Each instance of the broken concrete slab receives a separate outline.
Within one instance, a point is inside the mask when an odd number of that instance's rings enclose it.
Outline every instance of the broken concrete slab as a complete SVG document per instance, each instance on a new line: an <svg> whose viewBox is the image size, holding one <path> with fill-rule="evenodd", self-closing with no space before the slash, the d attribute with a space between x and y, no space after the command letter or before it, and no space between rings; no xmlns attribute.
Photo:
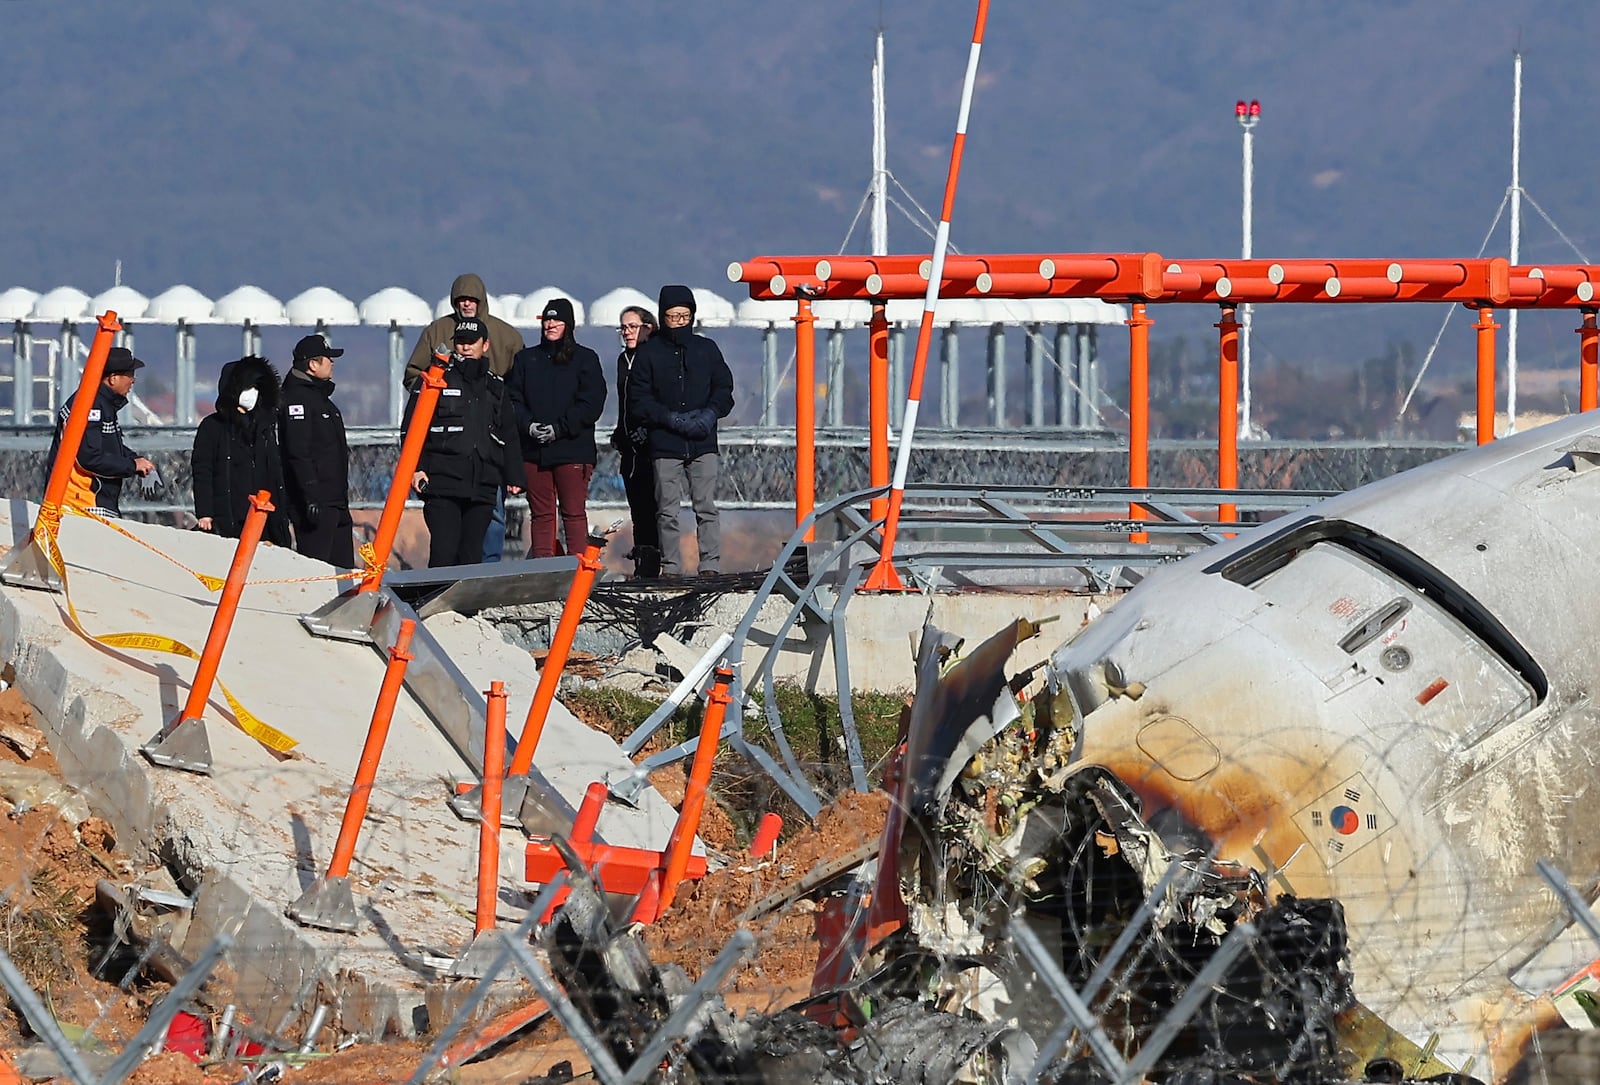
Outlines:
<svg viewBox="0 0 1600 1085"><path fill-rule="evenodd" d="M284 909L326 868L385 667L371 646L312 638L297 617L325 603L340 589L327 566L281 548L263 547L257 554L218 677L250 712L300 741L292 755L280 758L238 729L216 695L204 715L214 763L210 777L157 768L137 753L180 708L195 664L176 655L106 646L85 640L67 626L64 597L41 591L0 588L0 657L15 661L18 686L34 706L66 779L89 794L127 848L169 866L185 889L196 894L193 921L181 950L192 958L221 930L233 931L239 1005L270 1028L321 1001L333 1003L344 1031L372 1036L413 1033L430 983L423 947L464 948L471 939L478 828L457 819L445 806L452 781L472 772L410 697L399 699L352 872L365 927L352 937L301 929L284 917ZM69 515L60 529L74 607L90 633L147 632L199 648L206 639L217 597L177 563L214 576L227 571L233 540L126 522L131 539L91 520ZM574 811L588 782L629 767L614 742L585 728L558 705L553 708L538 766ZM442 615L437 627L466 674L482 688L498 678L526 705L537 681L527 658L486 625ZM636 846L663 847L673 812L649 792L639 811L612 806L601 819L600 834ZM519 919L523 845L518 833L501 834L503 917ZM23 538L35 511L14 501L0 516L0 537Z"/></svg>

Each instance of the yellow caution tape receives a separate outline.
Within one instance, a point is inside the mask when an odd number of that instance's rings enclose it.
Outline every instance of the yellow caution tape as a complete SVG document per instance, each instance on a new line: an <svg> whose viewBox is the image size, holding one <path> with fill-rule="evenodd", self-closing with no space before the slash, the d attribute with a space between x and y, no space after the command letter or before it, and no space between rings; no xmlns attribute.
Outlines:
<svg viewBox="0 0 1600 1085"><path fill-rule="evenodd" d="M55 530L59 527L60 512L42 508L38 527L34 531L34 540L43 547L52 566L61 578L70 622L78 633L86 638L110 647L154 651L177 655L198 661L201 656L187 645L171 637L147 632L127 632L95 636L86 629L72 602L66 566L57 542ZM298 743L295 739L265 723L247 710L219 679L216 683L231 709L240 728L248 735L277 754L288 754ZM123 535L140 540L123 530ZM99 516L88 517L106 523Z"/></svg>

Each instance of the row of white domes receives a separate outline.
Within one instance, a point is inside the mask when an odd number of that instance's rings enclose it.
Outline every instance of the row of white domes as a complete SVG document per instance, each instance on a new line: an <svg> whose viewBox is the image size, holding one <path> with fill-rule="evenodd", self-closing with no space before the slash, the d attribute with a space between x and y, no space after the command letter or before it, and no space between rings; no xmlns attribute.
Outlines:
<svg viewBox="0 0 1600 1085"><path fill-rule="evenodd" d="M116 286L94 297L72 287L60 287L41 294L19 286L0 292L0 322L78 323L91 321L107 310L115 311L123 323L252 326L336 327L361 325L422 327L451 310L451 298L442 298L432 307L422 298L400 287L386 287L357 304L328 287L313 287L284 302L255 286L244 285L214 301L187 285L178 285L150 298L127 286ZM1121 323L1127 316L1122 307L1088 299L950 299L939 302L940 324L1051 323ZM615 327L624 308L636 305L654 311L655 299L627 286L615 289L585 305L558 287L542 287L528 294L491 295L489 312L516 325L534 327L546 303L557 296L572 299L578 325ZM794 302L744 300L737 304L711 291L695 287L698 324L709 327L788 325L795 312ZM863 301L822 300L812 306L819 323L825 326L858 326L870 320L870 305ZM887 319L896 324L914 324L922 318L922 300L889 301Z"/></svg>

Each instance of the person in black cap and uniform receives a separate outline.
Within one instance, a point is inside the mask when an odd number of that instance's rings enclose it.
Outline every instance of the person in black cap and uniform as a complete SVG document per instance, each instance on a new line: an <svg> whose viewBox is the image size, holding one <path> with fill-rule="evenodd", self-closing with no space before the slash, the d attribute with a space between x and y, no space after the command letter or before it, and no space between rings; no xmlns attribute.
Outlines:
<svg viewBox="0 0 1600 1085"><path fill-rule="evenodd" d="M124 442L118 413L126 403L136 379L135 371L145 365L125 347L112 347L107 358L63 500L67 506L120 517L120 495L123 480L135 475L144 476L155 470L152 461L135 454ZM60 408L50 453L51 464L56 459L65 426L78 392L74 392Z"/></svg>
<svg viewBox="0 0 1600 1085"><path fill-rule="evenodd" d="M424 500L424 517L430 533L429 568L475 564L483 559L483 541L502 489L514 495L521 491L521 456L509 394L504 380L490 369L490 336L485 322L475 318L461 318L453 330L454 349L413 477L412 487ZM413 392L404 415L408 427L421 390Z"/></svg>
<svg viewBox="0 0 1600 1085"><path fill-rule="evenodd" d="M662 576L681 575L680 504L688 497L696 519L700 575L720 572L720 526L716 495L719 466L717 424L734 408L733 378L716 342L693 331L696 302L688 286L666 285L658 294L661 329L639 348L628 380L627 407L630 428L647 428L649 452L654 461Z"/></svg>
<svg viewBox="0 0 1600 1085"><path fill-rule="evenodd" d="M330 347L323 335L308 335L295 344L292 367L284 379L278 417L285 483L285 497L299 552L342 568L354 568L356 563L348 491L348 448L342 414L332 401L334 360L345 352Z"/></svg>

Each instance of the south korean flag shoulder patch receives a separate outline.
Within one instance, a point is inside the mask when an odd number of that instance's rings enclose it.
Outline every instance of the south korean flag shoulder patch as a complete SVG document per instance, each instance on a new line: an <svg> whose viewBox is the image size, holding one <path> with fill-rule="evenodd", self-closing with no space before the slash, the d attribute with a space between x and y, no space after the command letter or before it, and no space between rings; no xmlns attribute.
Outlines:
<svg viewBox="0 0 1600 1085"><path fill-rule="evenodd" d="M290 418L296 418L303 419L305 416L305 408L303 404L289 404L287 407L287 413Z"/></svg>

